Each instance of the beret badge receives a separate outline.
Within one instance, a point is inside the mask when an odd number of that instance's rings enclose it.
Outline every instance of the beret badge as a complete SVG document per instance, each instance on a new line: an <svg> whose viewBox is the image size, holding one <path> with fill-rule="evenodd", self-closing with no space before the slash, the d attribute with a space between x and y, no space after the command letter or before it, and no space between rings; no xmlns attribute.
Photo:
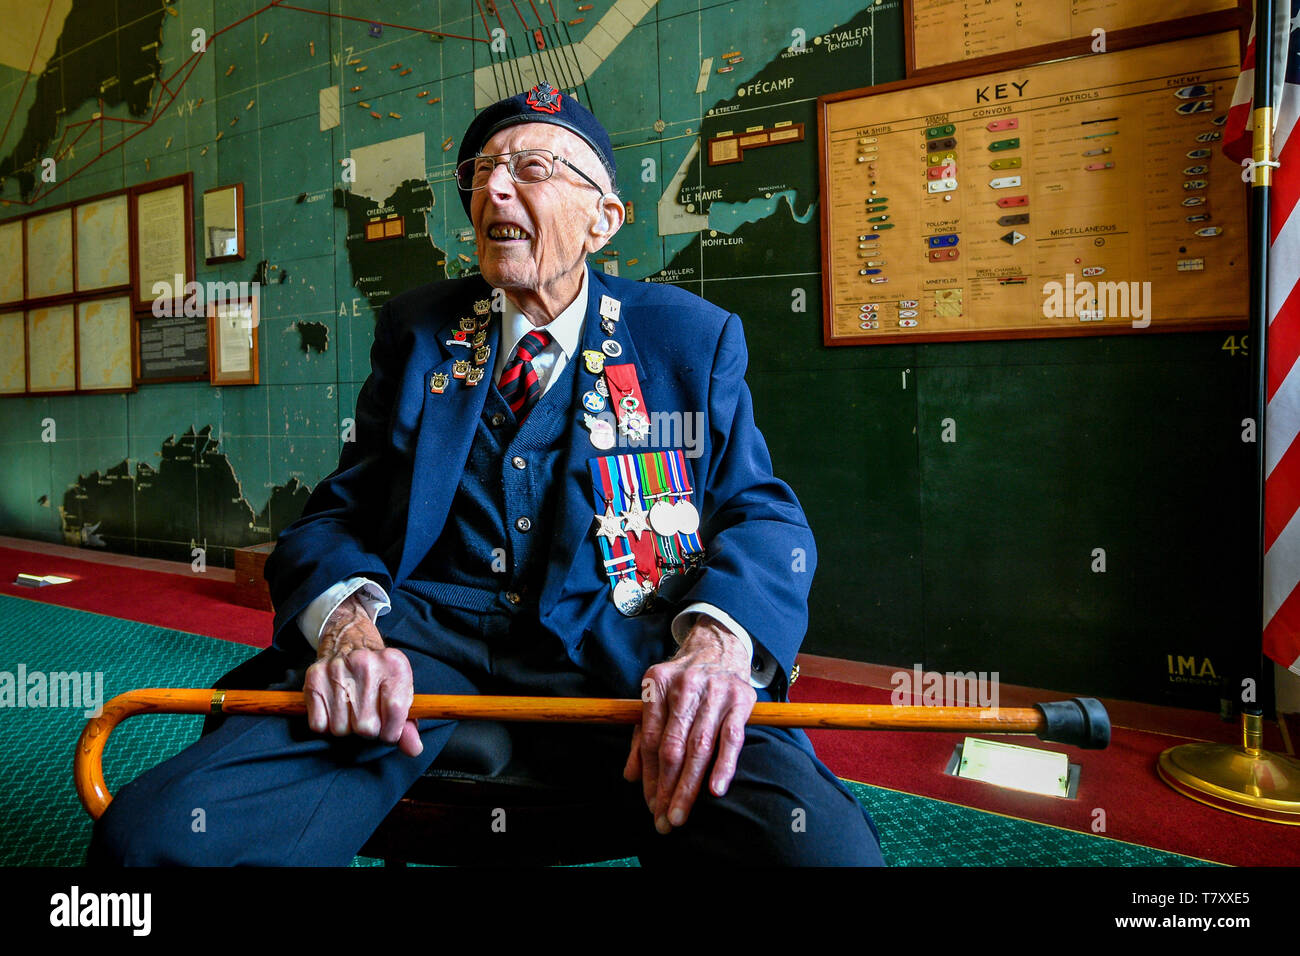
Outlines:
<svg viewBox="0 0 1300 956"><path fill-rule="evenodd" d="M562 106L562 94L548 83L544 82L534 87L528 94L526 101L528 106L535 111L550 114L558 113Z"/></svg>

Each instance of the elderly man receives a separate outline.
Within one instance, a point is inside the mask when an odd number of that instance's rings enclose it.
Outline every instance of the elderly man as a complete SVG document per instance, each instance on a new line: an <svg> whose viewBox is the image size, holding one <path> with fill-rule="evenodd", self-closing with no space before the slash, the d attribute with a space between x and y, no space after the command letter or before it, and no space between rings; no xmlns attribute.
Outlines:
<svg viewBox="0 0 1300 956"><path fill-rule="evenodd" d="M414 780L460 737L456 723L407 719L413 692L642 697L643 720L632 734L592 728L516 728L489 747L490 770L523 756L548 775L586 783L638 814L642 862L719 861L877 865L881 856L869 819L796 731L745 727L755 699L783 699L802 632L815 547L793 492L773 476L743 378L746 356L738 319L677 288L616 280L589 270L585 258L605 246L625 221L609 136L587 109L546 83L483 110L464 136L456 176L475 231L482 277L439 283L393 298L377 320L371 375L358 398L355 441L345 446L338 469L317 486L301 518L282 535L266 569L277 611L273 652L308 699L307 723L236 717L122 791L97 826L91 860L134 863L346 863ZM191 832L194 807L205 808L204 833Z"/></svg>

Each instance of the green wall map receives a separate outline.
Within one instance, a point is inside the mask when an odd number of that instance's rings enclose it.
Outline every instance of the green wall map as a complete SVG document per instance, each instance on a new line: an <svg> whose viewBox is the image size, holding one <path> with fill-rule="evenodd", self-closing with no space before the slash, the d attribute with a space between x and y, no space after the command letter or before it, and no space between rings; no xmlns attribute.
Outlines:
<svg viewBox="0 0 1300 956"><path fill-rule="evenodd" d="M593 266L628 278L677 283L743 316L751 355L748 380L777 471L799 493L820 546L806 651L903 666L999 672L1006 682L1216 708L1215 680L1184 681L1165 662L1191 656L1226 673L1225 636L1243 632L1248 551L1241 504L1249 494L1249 447L1239 441L1249 358L1214 334L827 350L822 345L816 97L903 77L902 0L551 0L514 4L476 0L297 0L291 7L244 0L74 0L53 58L38 76L0 65L0 219L192 170L196 197L212 186L244 183L247 260L197 269L199 281L262 280L258 387L150 384L129 395L0 398L0 532L187 560L192 541L206 539L211 563L227 563L232 548L268 539L300 510L305 492L334 468L369 362L375 310L403 289L476 271L474 238L451 175L460 137L478 108L544 78L590 107L609 128L631 217ZM802 125L803 139L743 150L737 163L708 164L711 140ZM1105 574L1091 570L1097 547L1109 556ZM951 419L957 441L940 438Z"/></svg>

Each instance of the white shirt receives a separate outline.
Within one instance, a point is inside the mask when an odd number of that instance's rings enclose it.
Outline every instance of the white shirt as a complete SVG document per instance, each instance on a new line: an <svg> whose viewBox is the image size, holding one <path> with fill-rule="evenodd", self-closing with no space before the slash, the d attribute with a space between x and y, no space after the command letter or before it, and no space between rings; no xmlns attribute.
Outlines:
<svg viewBox="0 0 1300 956"><path fill-rule="evenodd" d="M582 287L574 301L544 328L552 335L552 341L533 357L532 366L542 385L542 395L559 379L564 368L578 350L588 305L588 281L584 270ZM357 593L373 622L391 609L391 601L384 589L369 578L353 577L337 583L313 601L297 618L299 627L312 648L317 648L324 626L337 608L350 596ZM721 609L703 602L695 602L675 616L670 630L679 646L688 634L696 616L705 613L717 620L741 641L751 662L755 661L753 643L747 631ZM494 368L494 381L498 381L523 337L537 327L506 295L500 343ZM756 667L751 664L750 683L757 688L767 687L775 674L776 664L768 655L760 653Z"/></svg>
<svg viewBox="0 0 1300 956"><path fill-rule="evenodd" d="M588 304L588 288L585 270L582 285L574 301L544 328L552 337L552 341L535 355L531 364L541 383L543 395L559 377L566 365L578 351ZM506 307L503 313L501 335L494 368L494 381L499 381L506 367L513 358L518 345L527 333L538 328L508 297L504 297Z"/></svg>

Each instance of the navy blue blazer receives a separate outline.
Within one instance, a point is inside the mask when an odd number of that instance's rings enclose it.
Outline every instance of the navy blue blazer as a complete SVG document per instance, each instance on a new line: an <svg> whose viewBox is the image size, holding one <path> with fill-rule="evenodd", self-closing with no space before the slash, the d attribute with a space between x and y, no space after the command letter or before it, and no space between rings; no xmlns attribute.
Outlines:
<svg viewBox="0 0 1300 956"><path fill-rule="evenodd" d="M482 277L435 283L394 297L382 308L375 328L371 374L359 394L354 440L344 445L337 470L317 484L300 519L283 532L265 568L275 609L275 644L286 650L302 650L296 617L331 585L356 574L371 578L390 592L402 583L436 543L450 509L491 381L471 387L453 378L443 394L431 393L430 380L466 354L445 344L475 303L493 295ZM673 612L693 601L709 602L730 614L779 663L770 698L784 700L788 677L807 626L807 598L815 563L815 543L792 489L773 476L768 449L754 421L750 392L744 381L747 353L739 318L675 286L622 280L589 269L588 309L580 348L601 350L600 303L605 294L621 301L621 315L612 336L623 348L618 361L635 363L647 408L652 412L703 412L707 424L698 437L700 456L689 459L706 560ZM539 622L562 641L575 665L601 676L625 696L637 698L646 668L671 656L670 613L625 617L615 608L595 535L589 458L648 450L628 447L601 451L592 446L578 397L592 382L575 355L573 421L568 438L567 462L553 480L559 483L551 561L539 599ZM494 350L500 322L493 321L489 338Z"/></svg>

